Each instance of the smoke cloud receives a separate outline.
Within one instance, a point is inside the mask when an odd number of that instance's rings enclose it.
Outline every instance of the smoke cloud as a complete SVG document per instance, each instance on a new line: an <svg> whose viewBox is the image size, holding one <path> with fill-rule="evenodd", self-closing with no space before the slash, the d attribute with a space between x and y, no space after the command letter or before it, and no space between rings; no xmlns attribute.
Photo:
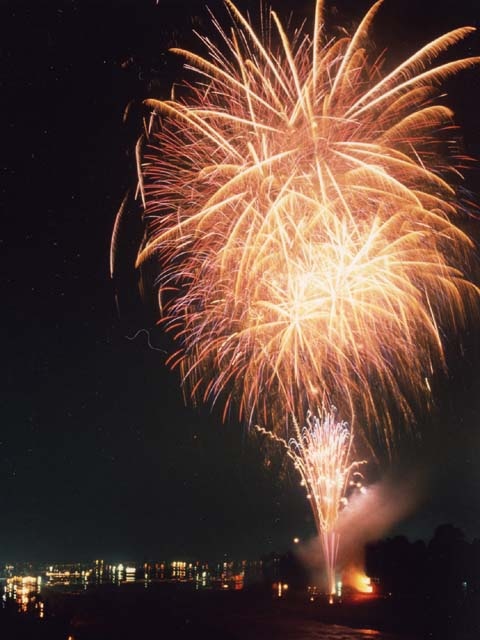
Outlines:
<svg viewBox="0 0 480 640"><path fill-rule="evenodd" d="M419 471L403 477L401 482L388 477L368 487L364 493L357 492L349 498L349 504L340 514L337 529L340 535L340 545L336 568L344 573L344 583L349 584L348 575L364 570L364 556L366 544L379 539L386 535L394 526L412 513L423 499L425 495L425 479L423 474ZM302 545L298 552L300 558L312 571L312 577L317 585L323 568L323 559L320 539L317 537Z"/></svg>

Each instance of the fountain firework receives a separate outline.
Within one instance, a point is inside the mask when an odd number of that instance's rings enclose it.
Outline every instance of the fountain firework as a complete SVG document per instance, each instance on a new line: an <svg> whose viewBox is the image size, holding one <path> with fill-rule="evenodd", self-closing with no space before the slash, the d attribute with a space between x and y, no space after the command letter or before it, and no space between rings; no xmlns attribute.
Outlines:
<svg viewBox="0 0 480 640"><path fill-rule="evenodd" d="M436 102L443 79L480 61L471 57L431 67L433 58L471 33L472 27L458 28L429 43L388 74L381 75L382 60L371 57L367 49L371 24L382 2L373 5L352 37L328 40L322 22L322 2L318 0L312 37L296 29L290 39L273 10L260 36L232 2L224 0L234 24L227 33L213 16L218 42L201 35L206 57L178 49L196 78L181 99L146 101L153 113L148 133L138 146L140 186L145 205L146 234L137 264L154 257L160 262L159 297L162 321L180 344L170 363L181 368L183 386L193 399L223 403L225 415L233 404L248 423L265 422L273 414L279 426L287 415L301 415L321 400L336 403L343 415L361 415L364 424L389 446L393 436L392 405L402 417L410 418L412 405L428 397L429 377L445 366L442 339L444 327L457 327L478 292L467 276L473 242L456 225L461 208L453 184L464 161L454 139L451 109Z"/></svg>
<svg viewBox="0 0 480 640"><path fill-rule="evenodd" d="M348 502L347 496L348 488L352 486L364 492L358 469L366 461L351 461L351 453L353 438L346 422L337 422L336 409L332 408L327 412L322 412L317 416L308 412L305 426L301 428L296 420L293 420L295 437L285 440L257 425L257 430L283 445L287 455L292 461L301 478L301 484L306 488L317 530L321 541L326 570L328 593L331 599L335 593L335 571L339 542L339 534L337 530L338 517L341 510Z"/></svg>

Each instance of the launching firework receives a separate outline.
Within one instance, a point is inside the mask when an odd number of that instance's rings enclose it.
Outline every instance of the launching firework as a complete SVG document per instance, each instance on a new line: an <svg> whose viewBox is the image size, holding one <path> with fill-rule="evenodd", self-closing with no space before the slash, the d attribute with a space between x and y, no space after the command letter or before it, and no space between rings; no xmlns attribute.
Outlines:
<svg viewBox="0 0 480 640"><path fill-rule="evenodd" d="M346 422L337 422L335 408L318 416L307 413L306 424L302 429L294 419L294 436L287 441L257 426L257 430L269 436L284 446L287 455L292 461L301 478L301 483L306 489L308 498L322 546L326 570L328 591L331 598L335 592L335 571L339 540L337 524L340 511L348 503L347 494L350 487L362 489L358 467L366 462L351 461L353 439Z"/></svg>
<svg viewBox="0 0 480 640"><path fill-rule="evenodd" d="M146 237L137 264L154 257L160 263L159 296L162 321L180 345L169 363L180 368L185 389L193 399L223 403L225 414L234 404L247 423L264 422L274 412L277 424L284 424L283 416L305 414L307 407L333 401L345 416L362 415L362 423L374 429L381 423L380 438L389 443L392 437L391 408L410 418L412 405L428 396L428 379L445 365L442 338L445 327L456 329L479 292L467 276L473 242L456 226L461 208L453 185L463 161L454 138L451 109L437 102L439 86L448 76L480 62L474 57L431 66L437 56L472 32L472 27L458 28L429 43L388 74L381 75L382 62L369 54L370 26L382 2L374 3L351 38L327 39L321 18L322 2L318 0L312 37L295 30L290 38L273 10L261 37L231 1L224 0L234 24L227 33L213 17L219 42L202 35L206 56L176 49L196 78L183 98L146 102L154 114L139 165L140 185L145 204Z"/></svg>

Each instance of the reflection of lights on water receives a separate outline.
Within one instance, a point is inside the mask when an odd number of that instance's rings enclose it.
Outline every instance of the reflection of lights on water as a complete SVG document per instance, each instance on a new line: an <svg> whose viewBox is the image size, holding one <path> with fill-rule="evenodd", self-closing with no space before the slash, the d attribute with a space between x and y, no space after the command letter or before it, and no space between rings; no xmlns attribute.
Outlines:
<svg viewBox="0 0 480 640"><path fill-rule="evenodd" d="M341 580L340 579L337 583L337 587L336 594L338 598L341 598L342 596L342 592L343 584Z"/></svg>
<svg viewBox="0 0 480 640"><path fill-rule="evenodd" d="M186 575L186 571L187 563L183 561L173 561L171 567L172 565L172 578L181 580L185 579Z"/></svg>
<svg viewBox="0 0 480 640"><path fill-rule="evenodd" d="M37 595L41 588L41 577L25 576L13 576L8 578L4 587L4 592L2 596L2 607L5 608L7 601L10 600L16 603L18 607L18 611L25 613L32 607L39 612L40 617L43 617L43 602L41 608L37 599Z"/></svg>
<svg viewBox="0 0 480 640"><path fill-rule="evenodd" d="M284 596L288 590L289 586L287 583L283 583L279 581L278 583L274 583L273 586L274 589L278 598L280 598L284 597Z"/></svg>
<svg viewBox="0 0 480 640"><path fill-rule="evenodd" d="M214 567L209 567L208 563L177 561L167 564L163 562L145 563L138 567L130 563L111 565L98 560L91 569L81 565L51 565L47 567L43 576L13 576L6 578L0 593L0 608L6 609L9 605L21 612L32 614L42 618L46 616L46 609L40 595L43 588L54 589L68 587L73 591L86 590L91 585L99 585L108 582L120 589L123 583L131 583L140 578L146 590L159 581L190 583L196 590L205 589L238 591L244 588L246 580L257 580L261 569L261 563L223 561Z"/></svg>

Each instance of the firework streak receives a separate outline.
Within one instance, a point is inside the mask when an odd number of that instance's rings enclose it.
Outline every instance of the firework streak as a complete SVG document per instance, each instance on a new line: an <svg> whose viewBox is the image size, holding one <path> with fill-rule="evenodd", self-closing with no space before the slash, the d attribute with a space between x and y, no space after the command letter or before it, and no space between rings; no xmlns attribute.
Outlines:
<svg viewBox="0 0 480 640"><path fill-rule="evenodd" d="M145 204L146 236L137 264L153 258L160 264L159 293L162 321L180 345L169 363L180 368L184 387L192 398L236 407L241 419L282 425L286 415L305 415L308 407L334 402L353 425L356 416L387 445L393 436L392 409L409 419L412 405L428 396L429 377L444 366L443 330L456 328L478 295L467 271L473 249L471 241L457 225L460 207L454 186L464 159L458 151L450 108L438 103L439 85L448 77L479 62L480 58L467 58L431 67L434 58L472 32L470 27L455 29L428 44L388 74L381 75L382 60L368 56L369 29L381 2L374 4L352 37L327 40L322 23L322 4L318 1L312 38L296 30L289 38L273 10L260 36L230 0L225 0L234 25L227 33L213 17L219 43L200 35L207 52L204 57L178 49L196 79L181 99L146 101L154 114L147 138L138 145L140 185Z"/></svg>
<svg viewBox="0 0 480 640"><path fill-rule="evenodd" d="M317 530L319 534L325 561L328 591L331 596L335 593L335 570L339 541L339 536L336 528L340 511L347 503L347 491L351 485L363 490L359 477L358 468L365 461L351 461L351 449L353 439L345 422L336 422L335 409L323 412L317 416L307 413L306 424L301 430L297 422L293 420L295 436L287 441L258 426L257 430L282 445L301 477L301 484L306 487Z"/></svg>

